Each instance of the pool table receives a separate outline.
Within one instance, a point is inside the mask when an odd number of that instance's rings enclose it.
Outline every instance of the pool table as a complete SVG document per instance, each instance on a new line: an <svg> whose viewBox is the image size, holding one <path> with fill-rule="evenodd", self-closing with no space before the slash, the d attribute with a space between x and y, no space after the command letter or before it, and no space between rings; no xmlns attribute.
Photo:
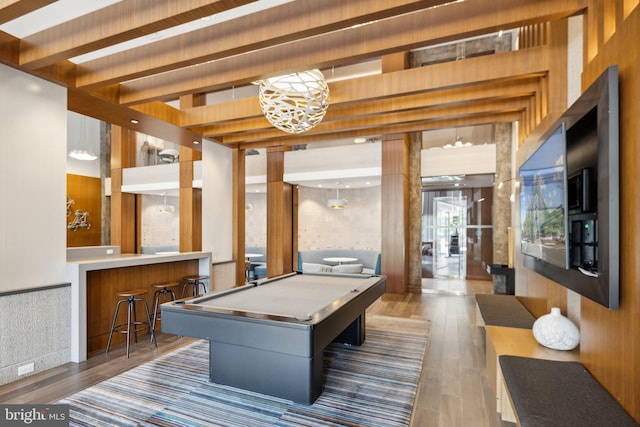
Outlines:
<svg viewBox="0 0 640 427"><path fill-rule="evenodd" d="M305 404L312 404L322 392L323 380L323 349L333 341L359 346L365 339L365 310L385 292L386 280L384 276L325 273L293 273L215 293L166 303L161 306L162 332L204 339L210 341L210 354L209 369L210 381L274 396Z"/></svg>

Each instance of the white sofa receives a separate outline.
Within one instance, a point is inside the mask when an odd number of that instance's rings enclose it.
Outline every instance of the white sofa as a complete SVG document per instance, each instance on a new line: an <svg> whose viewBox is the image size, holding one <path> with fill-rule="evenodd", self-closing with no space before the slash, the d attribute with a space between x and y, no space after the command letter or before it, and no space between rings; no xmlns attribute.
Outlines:
<svg viewBox="0 0 640 427"><path fill-rule="evenodd" d="M380 268L381 256L380 252L376 251L352 249L326 249L322 250L302 250L298 252L298 270L310 272L329 272L352 273L375 274L380 274ZM357 258L356 262L337 265L323 260L328 257L348 257Z"/></svg>

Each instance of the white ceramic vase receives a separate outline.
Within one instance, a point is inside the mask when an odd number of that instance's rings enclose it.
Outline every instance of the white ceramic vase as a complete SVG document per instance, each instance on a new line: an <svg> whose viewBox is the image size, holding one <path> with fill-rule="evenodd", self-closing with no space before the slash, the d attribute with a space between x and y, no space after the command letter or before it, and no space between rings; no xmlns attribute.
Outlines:
<svg viewBox="0 0 640 427"><path fill-rule="evenodd" d="M533 334L536 340L542 345L549 348L557 350L570 350L575 348L580 342L580 334L578 329L574 323L566 317L562 315L559 307L553 307L550 313L540 317L534 322L533 329Z"/></svg>

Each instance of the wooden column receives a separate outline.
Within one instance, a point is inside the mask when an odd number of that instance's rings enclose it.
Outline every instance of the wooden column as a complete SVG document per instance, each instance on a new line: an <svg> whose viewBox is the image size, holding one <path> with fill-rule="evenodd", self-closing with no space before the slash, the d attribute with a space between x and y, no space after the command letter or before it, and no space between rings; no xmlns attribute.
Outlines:
<svg viewBox="0 0 640 427"><path fill-rule="evenodd" d="M193 162L202 158L201 152L192 149L181 145L179 158L180 160L180 190L179 194L180 218L180 252L197 251L202 250L202 190L193 188L194 166ZM206 101L204 94L197 94L195 95L186 95L180 97L180 105L181 109L190 108L205 105Z"/></svg>
<svg viewBox="0 0 640 427"><path fill-rule="evenodd" d="M284 172L284 152L290 148L282 147L275 147L267 149L267 277L293 272L293 191L292 186L284 182L283 178Z"/></svg>
<svg viewBox="0 0 640 427"><path fill-rule="evenodd" d="M386 292L400 294L408 292L409 288L409 258L408 250L410 246L409 231L409 139L407 134L383 135L382 142L381 212L382 241L381 248L381 273L387 276ZM408 68L408 54L404 52L382 56L382 72L387 73L402 70Z"/></svg>
<svg viewBox="0 0 640 427"><path fill-rule="evenodd" d="M381 224L382 228L381 263L381 273L387 276L386 293L404 293L408 292L409 272L409 266L407 249L409 245L409 232L408 219L409 201L408 150L409 142L406 134L395 134L382 137L382 168L381 191Z"/></svg>
<svg viewBox="0 0 640 427"><path fill-rule="evenodd" d="M233 231L232 235L236 237L233 242L232 254L236 260L236 284L241 284L246 281L245 272L245 254L246 238L245 209L246 199L245 195L246 191L246 150L237 148L233 148L232 154L233 168L233 211L232 215L233 219Z"/></svg>
<svg viewBox="0 0 640 427"><path fill-rule="evenodd" d="M135 158L135 153L132 152L131 144L129 143L130 135L129 130L112 124L111 131L111 239L111 245L120 246L121 253L135 253L137 245L136 242L136 202L135 195L121 192L122 180L122 169L130 167Z"/></svg>

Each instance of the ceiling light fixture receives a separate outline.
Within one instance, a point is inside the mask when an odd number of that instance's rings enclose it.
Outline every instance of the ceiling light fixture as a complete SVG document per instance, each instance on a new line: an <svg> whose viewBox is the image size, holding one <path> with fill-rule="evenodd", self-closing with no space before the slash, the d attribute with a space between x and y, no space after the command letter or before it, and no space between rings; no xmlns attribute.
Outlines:
<svg viewBox="0 0 640 427"><path fill-rule="evenodd" d="M159 211L162 213L172 213L175 211L175 207L173 205L167 204L166 195L166 193L162 193L162 194L164 198L164 202L163 204L159 206Z"/></svg>
<svg viewBox="0 0 640 427"><path fill-rule="evenodd" d="M336 198L334 199L329 199L327 203L327 207L331 209L338 209L338 210L346 208L348 204L346 199L342 198L340 198L339 194L339 190L340 189L336 188Z"/></svg>
<svg viewBox="0 0 640 427"><path fill-rule="evenodd" d="M463 143L462 139L463 138L458 136L455 141L454 144L450 144L450 143L443 146L443 148L456 148L472 146L474 144L470 142Z"/></svg>
<svg viewBox="0 0 640 427"><path fill-rule="evenodd" d="M89 161L96 160L98 156L92 152L90 152L86 150L79 149L75 149L69 152L69 157L71 157L78 160Z"/></svg>
<svg viewBox="0 0 640 427"><path fill-rule="evenodd" d="M92 161L97 159L98 157L93 151L82 148L76 148L69 152L68 156L77 160L86 161ZM81 147L88 147L91 145L89 141L89 137L86 131L86 121L89 118L82 116L78 116L80 121L80 127L78 141L78 145Z"/></svg>
<svg viewBox="0 0 640 427"><path fill-rule="evenodd" d="M264 115L273 126L287 133L296 134L310 130L318 124L323 119L329 104L329 90L328 85L322 73L317 69L301 72L278 77L271 78L259 81L259 98L260 106Z"/></svg>

